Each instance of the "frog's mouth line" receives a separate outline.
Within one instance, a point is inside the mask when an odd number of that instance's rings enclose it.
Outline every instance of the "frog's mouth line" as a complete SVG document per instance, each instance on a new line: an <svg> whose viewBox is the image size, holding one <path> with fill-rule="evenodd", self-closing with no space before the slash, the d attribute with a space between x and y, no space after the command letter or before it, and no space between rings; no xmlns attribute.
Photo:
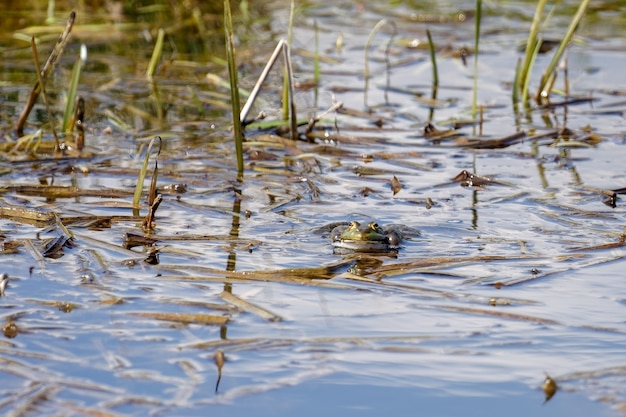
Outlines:
<svg viewBox="0 0 626 417"><path fill-rule="evenodd" d="M400 247L397 245L391 245L386 241L371 241L349 240L340 240L333 242L334 248L346 249L354 251L363 252L387 252L396 250Z"/></svg>

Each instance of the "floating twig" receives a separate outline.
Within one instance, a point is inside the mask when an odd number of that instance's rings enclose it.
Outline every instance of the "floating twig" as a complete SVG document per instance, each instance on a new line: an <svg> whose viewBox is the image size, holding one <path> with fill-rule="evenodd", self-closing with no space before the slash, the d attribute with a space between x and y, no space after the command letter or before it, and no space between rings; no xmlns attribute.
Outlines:
<svg viewBox="0 0 626 417"><path fill-rule="evenodd" d="M279 316L263 308L249 302L229 292L224 291L219 295L223 300L235 306L244 311L249 312L258 316L265 320L272 322L277 322L282 321L282 317Z"/></svg>
<svg viewBox="0 0 626 417"><path fill-rule="evenodd" d="M159 312L136 312L130 314L139 317L149 318L157 320L185 324L215 325L221 325L226 324L230 319L226 316L220 316L204 314L167 313Z"/></svg>

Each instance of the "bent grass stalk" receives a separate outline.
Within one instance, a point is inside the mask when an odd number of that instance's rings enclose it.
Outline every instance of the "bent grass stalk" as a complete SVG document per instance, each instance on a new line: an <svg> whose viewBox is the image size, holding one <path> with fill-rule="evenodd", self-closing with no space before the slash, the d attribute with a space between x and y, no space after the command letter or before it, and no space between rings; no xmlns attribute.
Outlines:
<svg viewBox="0 0 626 417"><path fill-rule="evenodd" d="M73 27L76 15L76 12L71 12L64 30L60 36L42 70L38 72L38 79L32 89L25 105L16 122L15 131L18 136L22 136L26 121L42 89L42 80L44 83L52 69L61 55L69 39L69 36Z"/></svg>
<svg viewBox="0 0 626 417"><path fill-rule="evenodd" d="M235 60L234 34L231 10L230 1L224 0L224 21L227 61L229 73L229 79L231 98L233 128L236 152L237 168L237 180L242 182L244 169L243 156L243 139L242 120L240 117L240 101L237 68Z"/></svg>
<svg viewBox="0 0 626 417"><path fill-rule="evenodd" d="M55 141L55 151L58 151L60 149L60 145L54 122L48 101L47 96L45 89L45 82L44 75L40 67L38 54L34 36L31 39L31 45L33 52L33 56L37 75L38 79L37 83L39 84L40 88L50 125Z"/></svg>
<svg viewBox="0 0 626 417"><path fill-rule="evenodd" d="M285 40L281 39L278 43L258 79L240 113L240 123L244 124L264 82L273 66L282 52L285 63L286 75L289 82L287 90L289 92L290 120L291 135L294 140L298 139L296 107L295 105L293 85L293 75L290 52L289 46Z"/></svg>

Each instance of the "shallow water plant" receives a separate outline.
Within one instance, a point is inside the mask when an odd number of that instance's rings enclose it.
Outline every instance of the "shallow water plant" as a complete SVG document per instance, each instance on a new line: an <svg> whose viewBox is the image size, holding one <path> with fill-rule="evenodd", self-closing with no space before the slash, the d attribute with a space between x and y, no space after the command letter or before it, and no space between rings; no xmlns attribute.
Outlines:
<svg viewBox="0 0 626 417"><path fill-rule="evenodd" d="M62 132L65 133L72 130L72 117L75 112L76 98L81 71L83 64L86 60L87 50L85 45L81 45L80 54L73 67L69 87L67 94L67 98L62 127Z"/></svg>
<svg viewBox="0 0 626 417"><path fill-rule="evenodd" d="M541 41L538 37L543 13L547 0L539 0L537 5L529 33L522 62L519 71L519 76L515 78L518 80L514 85L514 90L521 92L522 98L522 102L526 104L528 97L528 83L533 63L538 53Z"/></svg>
<svg viewBox="0 0 626 417"><path fill-rule="evenodd" d="M49 121L50 127L54 137L55 141L55 150L60 150L60 145L54 121L48 100L45 87L45 82L44 75L40 67L38 53L34 37L31 37L31 44L36 71L37 77L37 82L40 87L44 103Z"/></svg>
<svg viewBox="0 0 626 417"><path fill-rule="evenodd" d="M142 167L139 172L134 194L133 199L134 215L139 215L138 208L139 210L141 196L142 194L144 182L147 172L152 148L154 144L157 139L159 140L159 149L157 152L157 158L160 151L160 145L162 141L160 137L156 135L150 142L147 148L146 153ZM156 171L156 164L155 169Z"/></svg>
<svg viewBox="0 0 626 417"><path fill-rule="evenodd" d="M542 75L537 93L535 98L538 103L541 104L549 97L556 77L556 72L557 66L563 56L567 47L572 39L575 32L585 14L590 1L591 0L582 0L575 15L574 16L550 63Z"/></svg>
<svg viewBox="0 0 626 417"><path fill-rule="evenodd" d="M369 63L369 51L375 37L385 26L391 27L391 33L390 38L386 45L385 50L386 78L385 100L387 103L387 91L389 90L390 82L390 72L389 51L391 44L397 33L397 28L395 23L388 19L381 19L374 27L371 31L366 42L364 53L364 105L365 109L368 109L368 91L370 74Z"/></svg>
<svg viewBox="0 0 626 417"><path fill-rule="evenodd" d="M479 50L480 32L480 28L482 13L482 0L477 0L476 3L475 35L474 56L473 81L472 108L472 118L475 122L477 110L478 80L478 60Z"/></svg>
<svg viewBox="0 0 626 417"><path fill-rule="evenodd" d="M543 41L539 35L541 26L546 26L550 18L556 7L554 6L542 24L543 14L547 1L545 0L538 1L526 44L523 59L516 73L513 89L513 102L517 105L519 98L519 94L521 91L521 101L527 106L529 95L529 89L530 75L536 59L538 55ZM553 85L556 78L556 73L557 67L563 56L567 47L570 43L576 30L585 14L590 1L588 0L582 0L565 34L561 40L557 49L553 56L551 61L544 71L541 77L538 89L534 97L538 104L544 104L552 92Z"/></svg>
<svg viewBox="0 0 626 417"><path fill-rule="evenodd" d="M438 88L439 84L438 70L437 66L435 48L430 31L431 30L426 31L428 41L429 53L431 59L432 67L432 95L431 97L434 104L437 97ZM432 120L434 113L434 106L431 106L429 113L429 121L433 121Z"/></svg>
<svg viewBox="0 0 626 417"><path fill-rule="evenodd" d="M73 27L76 16L76 12L71 12L64 30L59 37L49 57L41 71L38 71L38 78L31 91L28 99L16 122L15 131L18 136L22 136L26 121L39 95L48 76L54 67L56 63L62 54L65 47L69 39L69 36Z"/></svg>
<svg viewBox="0 0 626 417"><path fill-rule="evenodd" d="M243 159L243 135L242 122L240 118L240 104L239 87L236 62L235 59L234 34L230 2L229 0L224 0L224 23L226 44L227 62L229 73L229 80L231 96L231 103L233 127L233 131L235 143L237 166L237 179L242 182L243 179L244 166Z"/></svg>
<svg viewBox="0 0 626 417"><path fill-rule="evenodd" d="M298 123L294 97L293 72L289 44L282 38L275 48L242 109L239 116L240 124L243 125L248 123L247 119L250 111L270 71L280 55L282 54L285 64L285 72L287 81L288 103L290 111L289 123L291 139L298 140L298 133L297 129Z"/></svg>

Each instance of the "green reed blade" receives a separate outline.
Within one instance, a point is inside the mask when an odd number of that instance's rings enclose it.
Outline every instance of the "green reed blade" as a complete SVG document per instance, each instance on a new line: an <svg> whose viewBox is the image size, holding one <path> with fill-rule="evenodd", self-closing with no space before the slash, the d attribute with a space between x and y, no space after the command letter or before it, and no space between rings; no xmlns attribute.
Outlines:
<svg viewBox="0 0 626 417"><path fill-rule="evenodd" d="M38 54L34 36L31 39L31 44L35 66L39 84L43 99L52 132L55 140L55 151L58 151L60 148L60 144L57 133L56 134L55 122L48 102L47 95L45 88L45 80L42 71L40 67Z"/></svg>
<svg viewBox="0 0 626 417"><path fill-rule="evenodd" d="M480 30L482 11L482 0L476 0L476 10L475 33L474 59L473 80L472 110L471 113L473 121L476 119L477 107L478 81L478 60L479 50Z"/></svg>
<svg viewBox="0 0 626 417"><path fill-rule="evenodd" d="M81 51L79 56L74 65L71 76L69 88L67 95L67 100L64 113L62 128L62 132L67 132L72 130L72 126L70 126L72 117L74 113L74 106L75 106L77 90L81 72L82 65L86 54L86 46L81 44Z"/></svg>
<svg viewBox="0 0 626 417"><path fill-rule="evenodd" d="M427 29L426 31L428 42L430 56L432 64L433 75L432 90L432 100L436 100L437 96L438 86L439 82L438 75L438 71L435 52L435 47L429 30ZM434 106L431 106L430 111L429 117L429 121L432 120L434 111Z"/></svg>
<svg viewBox="0 0 626 417"><path fill-rule="evenodd" d="M15 131L18 136L22 136L26 121L42 89L42 85L46 80L60 56L61 56L69 38L70 33L73 27L76 16L76 12L71 12L64 30L60 36L43 68L38 73L38 79L33 88L24 107L17 120L15 126ZM34 43L34 36L31 41ZM34 50L37 49L33 46ZM55 139L58 141L55 135Z"/></svg>
<svg viewBox="0 0 626 417"><path fill-rule="evenodd" d="M224 0L224 21L227 59L229 74L229 79L231 96L232 118L236 152L238 179L239 181L243 180L244 165L243 158L243 137L242 124L240 118L240 111L241 111L238 79L237 68L235 60L234 34L231 10L230 1Z"/></svg>
<svg viewBox="0 0 626 417"><path fill-rule="evenodd" d="M540 38L535 39L535 43L530 50L530 54L526 76L521 87L522 95L522 102L525 106L528 105L529 87L532 70L542 44L543 40L539 37ZM522 72L524 69L522 66Z"/></svg>
<svg viewBox="0 0 626 417"><path fill-rule="evenodd" d="M429 51L430 56L432 65L433 73L433 91L432 98L436 100L437 91L439 82L438 75L438 71L436 59L435 48L434 44L432 40L431 34L429 30L426 31L428 41Z"/></svg>
<svg viewBox="0 0 626 417"><path fill-rule="evenodd" d="M289 84L291 80L287 73L287 67L285 66L283 77L283 95L282 99L283 107L283 120L288 120L290 112L289 95ZM290 48L292 44L293 30L295 11L295 1L291 0L290 5L290 11L288 29L287 44Z"/></svg>
<svg viewBox="0 0 626 417"><path fill-rule="evenodd" d="M162 54L164 41L165 32L161 27L157 34L157 38L153 52L148 67L146 71L146 77L151 81L154 74L155 74L157 65L158 65L160 58Z"/></svg>
<svg viewBox="0 0 626 417"><path fill-rule="evenodd" d="M138 216L141 196L147 171L150 158L151 150L156 140L162 141L161 137L157 136L150 141L148 146L142 167L139 173L133 198L134 215Z"/></svg>
<svg viewBox="0 0 626 417"><path fill-rule="evenodd" d="M517 108L519 104L519 97L520 89L518 88L521 74L521 70L522 60L523 59L519 58L516 65L513 85L512 92L512 103L517 115Z"/></svg>
<svg viewBox="0 0 626 417"><path fill-rule="evenodd" d="M523 62L519 79L519 83L517 86L524 96L524 90L521 90L522 86L527 84L527 79L530 78L530 73L532 62L532 50L536 47L541 21L547 0L539 0L538 2L530 29L526 45ZM527 93L525 95L527 98Z"/></svg>
<svg viewBox="0 0 626 417"><path fill-rule="evenodd" d="M319 48L319 30L317 20L315 20L314 23L315 43L314 60L313 64L314 78L315 86L319 86L321 79L320 57ZM317 93L317 87L316 90Z"/></svg>
<svg viewBox="0 0 626 417"><path fill-rule="evenodd" d="M573 35L585 14L587 8L591 0L582 0L576 13L570 24L566 33L561 42L550 63L542 75L539 88L537 92L537 101L541 102L541 99L548 97L551 91L545 87L547 87L551 76L555 71L557 66L563 55L573 36Z"/></svg>

